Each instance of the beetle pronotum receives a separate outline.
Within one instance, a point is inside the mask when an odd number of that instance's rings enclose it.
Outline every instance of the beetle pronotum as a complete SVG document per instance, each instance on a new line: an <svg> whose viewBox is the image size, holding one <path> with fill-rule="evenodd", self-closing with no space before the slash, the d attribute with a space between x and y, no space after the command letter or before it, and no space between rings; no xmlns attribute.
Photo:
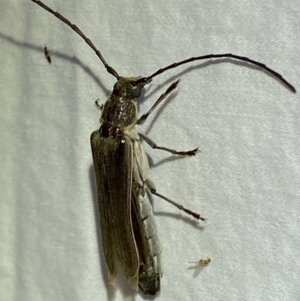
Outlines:
<svg viewBox="0 0 300 301"><path fill-rule="evenodd" d="M260 67L274 76L289 88L292 92L296 92L295 88L278 73L264 64L249 58L229 53L221 54L212 54L190 58L167 66L158 70L149 76L141 77L121 77L106 61L99 50L95 47L91 40L84 35L78 27L40 1L36 0L31 0L71 27L76 33L80 35L95 52L108 72L115 77L117 81L109 98L102 108L100 129L92 133L91 141L97 185L98 199L103 250L110 281L114 280L116 276L116 261L118 262L132 287L137 290L138 285L144 293L153 295L159 292L161 275L160 258L161 248L158 240L151 206L147 194L147 190L167 201L196 218L204 220L200 215L158 193L154 185L148 178L148 160L140 144L140 137L153 148L167 151L174 155L191 156L196 155L197 149L189 151L177 151L164 147L157 146L153 141L144 135L136 132L135 126L144 123L153 110L177 87L179 80L172 83L168 88L157 100L147 113L138 118L137 99L141 94L144 86L150 83L154 77L168 70L193 61L220 58L229 58L245 62ZM204 264L210 261L206 260Z"/></svg>

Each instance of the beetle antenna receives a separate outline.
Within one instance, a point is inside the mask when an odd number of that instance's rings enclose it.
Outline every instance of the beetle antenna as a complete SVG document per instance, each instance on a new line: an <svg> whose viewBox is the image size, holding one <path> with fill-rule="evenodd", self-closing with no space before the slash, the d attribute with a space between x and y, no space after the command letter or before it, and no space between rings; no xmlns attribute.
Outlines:
<svg viewBox="0 0 300 301"><path fill-rule="evenodd" d="M165 67L158 70L154 73L151 75L147 77L143 77L136 82L147 82L156 76L170 69L172 69L184 64L192 62L198 60L214 59L219 58L230 58L246 62L259 67L271 74L285 85L294 93L296 93L296 90L293 85L289 83L286 79L283 78L283 76L274 70L262 63L251 59L250 58L228 53L224 54L212 54L201 56L196 57L192 57L182 61L171 64Z"/></svg>
<svg viewBox="0 0 300 301"><path fill-rule="evenodd" d="M104 65L108 73L112 74L115 78L119 79L120 77L116 71L107 63L101 53L95 46L89 38L74 24L73 24L67 19L57 12L56 12L42 2L38 0L30 0L40 6L52 14L66 24L72 28L77 34L81 36L88 45L94 50L96 54Z"/></svg>

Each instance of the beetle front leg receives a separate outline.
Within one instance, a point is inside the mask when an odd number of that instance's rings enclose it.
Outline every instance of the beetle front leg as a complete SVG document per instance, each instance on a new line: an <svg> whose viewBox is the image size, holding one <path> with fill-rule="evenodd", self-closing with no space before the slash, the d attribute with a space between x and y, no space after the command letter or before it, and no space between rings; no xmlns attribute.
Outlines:
<svg viewBox="0 0 300 301"><path fill-rule="evenodd" d="M194 156L199 151L198 148L188 151L177 151L169 148L158 146L155 142L145 135L140 133L139 134L141 138L142 136L142 138L150 147L154 149L158 149L166 151L171 153L175 155L186 156Z"/></svg>
<svg viewBox="0 0 300 301"><path fill-rule="evenodd" d="M148 117L161 102L176 88L179 82L179 78L177 81L172 83L167 89L157 100L147 113L143 114L137 121L137 122L135 123L140 125L144 123Z"/></svg>
<svg viewBox="0 0 300 301"><path fill-rule="evenodd" d="M98 98L95 102L95 106L96 105L99 110L100 108L100 111L102 111L104 107L104 105L103 104L99 104L98 100L99 102L99 100Z"/></svg>

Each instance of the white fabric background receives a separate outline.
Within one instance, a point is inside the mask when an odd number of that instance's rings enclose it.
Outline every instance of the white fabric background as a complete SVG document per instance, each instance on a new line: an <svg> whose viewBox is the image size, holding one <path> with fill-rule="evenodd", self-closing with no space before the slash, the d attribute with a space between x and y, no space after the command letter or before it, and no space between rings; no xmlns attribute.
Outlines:
<svg viewBox="0 0 300 301"><path fill-rule="evenodd" d="M199 146L202 152L192 158L174 160L166 153L145 147L153 167L151 177L160 192L207 217L207 223L198 223L158 198L153 198L158 230L163 247L162 255L164 271L161 293L156 300L300 300L299 232L300 188L299 134L300 130L300 94L293 94L274 78L259 70L226 60L222 63L194 63L160 75L148 86L146 99L139 109L144 113L173 80L182 79L177 92L149 120L141 129L160 145L185 150ZM89 139L90 133L98 128L100 112L94 106L95 99L106 101L115 79L107 73L93 52L70 28L30 1L1 1L0 24L0 87L1 93L0 126L0 301L117 300L144 300L144 296L129 290L125 282L118 291L107 284L103 256L99 255L94 204L96 196ZM78 25L101 50L107 61L123 76L147 75L170 63L201 54L229 52L247 56L265 63L279 72L299 89L299 62L300 2L275 0L257 1L212 0L166 1L101 0L73 1L45 0L47 4ZM212 257L212 264L199 271L191 262L207 256ZM52 66L44 59L43 49L46 44L52 53Z"/></svg>

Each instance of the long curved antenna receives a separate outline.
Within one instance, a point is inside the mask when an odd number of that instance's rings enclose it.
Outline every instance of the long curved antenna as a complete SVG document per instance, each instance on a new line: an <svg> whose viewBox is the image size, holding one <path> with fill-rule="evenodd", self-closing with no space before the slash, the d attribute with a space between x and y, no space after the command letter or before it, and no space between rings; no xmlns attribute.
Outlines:
<svg viewBox="0 0 300 301"><path fill-rule="evenodd" d="M296 90L293 85L288 82L287 80L282 77L282 75L272 69L268 67L264 64L260 62L251 59L247 57L239 56L234 54L228 53L224 54L212 54L201 56L196 57L192 57L182 61L174 63L158 70L154 73L151 75L147 77L143 77L137 81L137 83L142 82L147 82L151 81L154 77L170 69L175 68L181 65L192 62L198 60L203 60L217 58L230 58L242 61L244 61L253 65L259 66L261 68L265 70L274 76L285 85L294 93L296 93Z"/></svg>
<svg viewBox="0 0 300 301"><path fill-rule="evenodd" d="M71 23L70 21L65 18L60 14L59 13L54 11L49 7L42 2L38 0L30 0L40 6L52 14L66 24L72 28L77 34L81 36L88 45L94 50L96 54L104 65L107 71L111 74L116 78L119 79L120 76L118 74L105 60L101 53L94 45L90 39L84 34L82 32L76 25Z"/></svg>

